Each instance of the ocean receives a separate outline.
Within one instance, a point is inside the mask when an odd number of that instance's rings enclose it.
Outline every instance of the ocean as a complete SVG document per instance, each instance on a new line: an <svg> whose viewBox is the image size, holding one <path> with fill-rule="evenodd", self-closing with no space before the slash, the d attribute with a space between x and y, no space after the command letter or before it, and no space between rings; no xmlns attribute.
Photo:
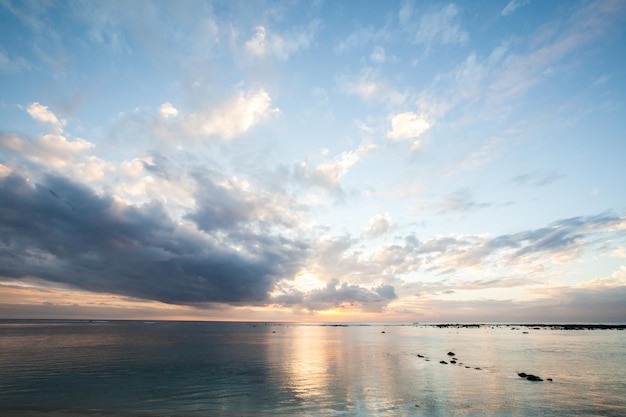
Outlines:
<svg viewBox="0 0 626 417"><path fill-rule="evenodd" d="M116 321L100 322L0 321L0 416L447 416L626 416L626 331L615 329L570 330L552 326L481 325L477 327L412 325L336 325L253 323ZM528 381L518 373L538 375L544 381Z"/></svg>

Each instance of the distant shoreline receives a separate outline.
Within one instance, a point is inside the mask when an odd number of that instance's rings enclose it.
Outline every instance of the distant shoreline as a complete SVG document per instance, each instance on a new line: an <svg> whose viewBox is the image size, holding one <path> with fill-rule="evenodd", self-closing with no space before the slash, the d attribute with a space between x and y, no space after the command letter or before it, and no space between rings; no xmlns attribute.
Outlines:
<svg viewBox="0 0 626 417"><path fill-rule="evenodd" d="M615 329L622 330L626 329L626 324L423 324L427 326L443 328L467 328L490 327L509 327L513 329L522 328L538 330L543 329L568 330L608 330Z"/></svg>
<svg viewBox="0 0 626 417"><path fill-rule="evenodd" d="M505 327L514 330L540 330L544 329L559 330L626 330L626 324L579 323L575 324L571 323L564 324L556 323L417 323L378 323L338 322L334 323L322 322L293 322L217 321L171 320L147 320L125 319L54 319L47 318L40 319L0 319L0 324L16 324L21 323L44 324L78 324L137 323L149 324L164 323L219 323L223 324L236 323L255 325L292 325L338 327L365 326L404 326L450 328L468 328Z"/></svg>

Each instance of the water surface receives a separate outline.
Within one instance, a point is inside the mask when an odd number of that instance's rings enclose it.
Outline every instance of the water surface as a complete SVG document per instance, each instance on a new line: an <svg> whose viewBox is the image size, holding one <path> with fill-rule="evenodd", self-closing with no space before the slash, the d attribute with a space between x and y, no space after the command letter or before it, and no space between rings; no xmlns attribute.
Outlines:
<svg viewBox="0 0 626 417"><path fill-rule="evenodd" d="M63 416L249 416L253 415L362 416L625 416L626 408L626 331L613 330L512 329L506 326L471 328L373 325L359 326L184 322L86 322L48 323L21 322L0 324L0 415ZM554 381L531 382L517 376L518 372L532 373ZM454 352L457 364L440 364L441 359L450 362L449 351Z"/></svg>

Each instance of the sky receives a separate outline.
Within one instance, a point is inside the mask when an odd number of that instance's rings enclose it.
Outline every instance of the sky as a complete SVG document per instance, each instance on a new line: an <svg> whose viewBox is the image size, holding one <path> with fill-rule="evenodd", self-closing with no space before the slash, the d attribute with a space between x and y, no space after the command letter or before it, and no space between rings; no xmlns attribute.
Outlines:
<svg viewBox="0 0 626 417"><path fill-rule="evenodd" d="M0 318L160 319L329 322L626 322L626 8L624 1L255 1L1 1L0 6Z"/></svg>

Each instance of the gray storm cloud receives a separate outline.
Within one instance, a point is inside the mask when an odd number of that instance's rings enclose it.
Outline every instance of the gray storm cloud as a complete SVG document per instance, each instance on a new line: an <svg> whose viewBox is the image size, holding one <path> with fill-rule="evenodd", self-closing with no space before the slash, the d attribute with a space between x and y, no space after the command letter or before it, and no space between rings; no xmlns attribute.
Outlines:
<svg viewBox="0 0 626 417"><path fill-rule="evenodd" d="M291 276L305 257L308 245L279 236L256 234L237 227L238 217L211 216L211 228L201 223L201 229L221 229L220 239L191 227L183 227L171 219L160 204L153 203L136 206L123 204L108 195L99 195L89 188L63 177L48 175L34 185L20 175L13 174L0 179L0 230L2 250L0 254L0 275L13 278L34 277L70 285L89 291L106 292L177 304L220 303L263 303L277 280ZM212 213L219 209L204 207L204 212Z"/></svg>

